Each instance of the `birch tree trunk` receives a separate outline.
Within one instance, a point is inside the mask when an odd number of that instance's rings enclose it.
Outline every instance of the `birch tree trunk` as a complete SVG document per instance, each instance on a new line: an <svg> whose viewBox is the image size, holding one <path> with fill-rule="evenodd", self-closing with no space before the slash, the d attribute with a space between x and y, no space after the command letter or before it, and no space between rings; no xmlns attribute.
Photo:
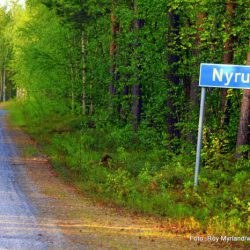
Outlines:
<svg viewBox="0 0 250 250"><path fill-rule="evenodd" d="M68 55L70 59L70 69L71 85L71 90L70 88L71 94L70 92L71 100L71 113L73 114L75 110L75 85L77 77L76 74L74 67L75 69L75 63L73 57L73 48L71 48L76 46L76 41L75 34L72 39L72 43L73 43L70 49L69 55ZM69 38L70 40L70 37Z"/></svg>
<svg viewBox="0 0 250 250"><path fill-rule="evenodd" d="M86 115L87 112L86 107L86 39L84 35L84 33L82 33L81 45L82 63L82 114L85 115Z"/></svg>

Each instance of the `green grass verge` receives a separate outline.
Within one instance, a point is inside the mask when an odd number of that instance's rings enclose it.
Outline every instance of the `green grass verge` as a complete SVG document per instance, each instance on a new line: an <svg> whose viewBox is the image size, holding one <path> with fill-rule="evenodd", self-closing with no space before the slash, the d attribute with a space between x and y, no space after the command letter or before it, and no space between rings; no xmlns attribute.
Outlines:
<svg viewBox="0 0 250 250"><path fill-rule="evenodd" d="M215 234L226 234L241 235L250 231L250 201L249 197L250 183L250 161L241 159L236 163L231 156L217 154L213 160L211 156L203 168L200 177L199 191L194 192L193 187L194 153L185 153L174 155L161 146L153 146L150 150L140 145L140 141L129 128L122 129L105 126L93 126L79 117L70 115L66 116L57 115L41 116L32 114L32 108L23 103L12 102L8 106L13 124L22 128L34 138L50 158L54 168L69 181L74 183L82 190L100 199L113 202L118 205L130 208L137 211L170 218L181 221L188 221L187 227L191 230L200 230Z"/></svg>

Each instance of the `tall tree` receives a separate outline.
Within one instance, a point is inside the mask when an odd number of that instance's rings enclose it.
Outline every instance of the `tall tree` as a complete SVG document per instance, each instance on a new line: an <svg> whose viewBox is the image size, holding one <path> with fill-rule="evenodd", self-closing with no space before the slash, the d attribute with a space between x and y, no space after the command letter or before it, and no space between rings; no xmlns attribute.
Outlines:
<svg viewBox="0 0 250 250"><path fill-rule="evenodd" d="M179 133L175 126L177 122L176 109L174 103L174 86L176 86L180 83L180 79L178 75L178 65L179 59L178 52L175 47L178 45L178 40L180 24L180 20L179 15L176 14L174 10L170 10L168 14L168 22L169 22L167 38L168 56L167 62L168 66L167 77L169 88L168 87L167 100L167 105L168 109L167 120L168 134L170 139L173 139L174 137L179 135Z"/></svg>
<svg viewBox="0 0 250 250"><path fill-rule="evenodd" d="M233 0L227 0L225 10L226 8L226 16L225 29L225 33L227 37L227 39L224 45L224 49L223 62L225 64L232 64L233 62L233 57L234 53L233 51L234 37L232 31L233 26L232 24L234 16L235 5L235 1ZM228 116L229 116L227 108L228 104L227 94L228 90L223 88L222 93L221 107L222 111L221 124L222 127L226 120L228 120Z"/></svg>
<svg viewBox="0 0 250 250"><path fill-rule="evenodd" d="M141 66L142 60L142 54L140 50L141 42L140 40L141 38L140 34L141 30L145 23L145 21L139 17L139 12L137 3L134 0L134 15L135 13L134 27L136 35L135 36L134 53L136 63L135 74L134 78L135 82L132 86L132 113L133 129L136 131L138 128L140 122L142 109L142 95L141 74L141 70L142 64Z"/></svg>
<svg viewBox="0 0 250 250"><path fill-rule="evenodd" d="M247 90L243 90L243 94L242 99L240 117L240 121L238 130L237 143L237 148L241 146L246 145L249 143L249 133L250 127L249 129L250 121L250 89L245 89ZM247 65L250 65L250 52L249 50L247 57ZM249 46L250 44L250 38L249 40Z"/></svg>
<svg viewBox="0 0 250 250"><path fill-rule="evenodd" d="M82 114L85 115L86 115L87 109L87 104L86 83L86 49L87 40L86 36L83 30L81 40L81 49L82 71Z"/></svg>
<svg viewBox="0 0 250 250"><path fill-rule="evenodd" d="M117 36L119 32L120 26L118 21L117 20L115 12L116 5L115 4L115 0L112 0L112 4L110 17L111 23L111 30L112 38L110 46L111 68L110 66L110 70L111 76L112 77L110 85L110 94L113 95L115 94L115 83L118 79L117 64L117 58L116 60L117 54L117 46L118 48L117 41Z"/></svg>
<svg viewBox="0 0 250 250"><path fill-rule="evenodd" d="M7 71L8 62L10 61L11 51L11 47L8 35L7 34L8 31L6 30L11 20L10 13L7 12L6 8L0 8L0 60L1 80L1 101L5 102L7 97L6 89L7 89L7 80L8 74L7 76L8 69Z"/></svg>
<svg viewBox="0 0 250 250"><path fill-rule="evenodd" d="M197 32L195 37L195 41L193 51L192 53L194 58L196 61L196 65L193 66L198 66L201 62L200 56L201 48L200 50L201 44L201 34L204 30L203 25L205 20L207 16L207 13L203 12L202 12L197 15L197 24L196 22L197 29L196 27ZM199 84L198 83L197 76L194 76L191 82L190 90L190 94L189 98L190 98L191 109L193 109L194 106L198 104L198 101L197 88Z"/></svg>

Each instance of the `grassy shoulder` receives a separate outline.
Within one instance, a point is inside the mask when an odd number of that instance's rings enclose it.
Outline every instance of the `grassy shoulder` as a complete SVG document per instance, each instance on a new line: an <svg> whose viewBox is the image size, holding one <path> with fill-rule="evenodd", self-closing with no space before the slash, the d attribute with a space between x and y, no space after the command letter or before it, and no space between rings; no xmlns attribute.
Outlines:
<svg viewBox="0 0 250 250"><path fill-rule="evenodd" d="M207 159L201 173L199 191L193 192L194 152L188 153L182 152L177 155L173 155L160 145L154 144L147 148L141 140L153 141L152 135L145 131L140 131L140 136L134 135L130 128L115 128L103 122L89 121L72 115L64 116L57 114L42 117L38 114L32 114L30 107L22 103L12 102L8 106L13 124L22 128L36 140L44 153L49 156L56 170L68 180L76 185L82 190L104 201L111 202L140 212L168 218L177 222L179 231L200 232L211 234L240 236L249 232L250 226L249 216L250 206L249 194L250 186L250 162L242 160L234 162L231 156L216 154L212 157L203 156Z"/></svg>

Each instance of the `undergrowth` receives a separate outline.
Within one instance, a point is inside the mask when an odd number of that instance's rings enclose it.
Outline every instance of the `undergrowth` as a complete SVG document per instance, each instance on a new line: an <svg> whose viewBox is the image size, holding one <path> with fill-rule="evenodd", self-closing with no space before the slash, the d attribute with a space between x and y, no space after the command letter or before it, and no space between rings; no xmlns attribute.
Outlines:
<svg viewBox="0 0 250 250"><path fill-rule="evenodd" d="M167 149L167 145L158 145L154 143L150 146L143 143L142 136L135 136L130 127L121 129L110 126L92 125L86 120L73 116L66 116L56 115L40 118L30 115L28 107L13 102L9 106L12 123L22 128L37 140L51 160L54 166L58 171L75 179L83 190L102 199L110 201L118 205L128 207L136 211L181 220L196 221L190 226L191 230L201 230L208 233L241 235L249 232L250 226L250 201L249 197L250 183L250 161L241 159L236 161L231 154L218 154L215 149L219 145L210 145L210 149L203 151L203 165L200 175L198 191L194 193L193 184L193 179L195 152L186 153L183 148L178 154L173 154ZM147 137L145 131L138 131L142 134Z"/></svg>

